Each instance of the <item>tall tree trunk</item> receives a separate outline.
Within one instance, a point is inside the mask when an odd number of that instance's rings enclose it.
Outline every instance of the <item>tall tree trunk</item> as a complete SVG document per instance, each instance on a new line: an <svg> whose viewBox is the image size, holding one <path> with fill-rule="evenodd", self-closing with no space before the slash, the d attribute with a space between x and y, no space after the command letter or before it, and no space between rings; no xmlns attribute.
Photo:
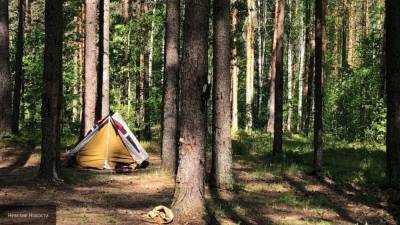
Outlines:
<svg viewBox="0 0 400 225"><path fill-rule="evenodd" d="M277 0L276 3L275 12L274 31L273 46L271 62L271 82L273 87L274 99L273 123L274 131L273 150L273 154L280 154L282 151L282 122L283 100L283 48L284 28L285 0Z"/></svg>
<svg viewBox="0 0 400 225"><path fill-rule="evenodd" d="M267 132L279 132L274 135L274 153L279 153L282 149L282 109L283 73L283 44L284 26L285 4L285 0L276 0L275 7L274 32L274 37L272 45L271 64L271 78L270 82L269 95L268 106L269 112L267 128Z"/></svg>
<svg viewBox="0 0 400 225"><path fill-rule="evenodd" d="M306 0L304 3L304 20L303 18L305 29L304 37L305 45L305 50L303 62L304 64L304 69L302 75L303 84L302 95L303 102L302 107L302 115L300 119L300 126L302 131L305 132L306 128L307 106L308 105L307 100L308 102L307 94L312 86L312 83L309 83L309 66L311 47L310 26L311 15L310 8L311 8L310 4L310 0Z"/></svg>
<svg viewBox="0 0 400 225"><path fill-rule="evenodd" d="M21 91L23 79L23 73L22 66L23 62L24 40L24 30L25 8L25 0L18 0L18 26L16 46L15 67L15 73L13 103L12 129L12 133L16 134L19 129L20 108L21 98Z"/></svg>
<svg viewBox="0 0 400 225"><path fill-rule="evenodd" d="M76 38L74 44L74 49L73 66L74 64L73 72L74 76L73 89L73 95L74 97L72 101L72 122L77 122L79 117L79 102L77 98L74 96L77 96L79 92L80 82L80 52L81 51L80 46L80 37L81 33L80 32L81 20L80 16L75 16L74 21L76 24L74 31Z"/></svg>
<svg viewBox="0 0 400 225"><path fill-rule="evenodd" d="M308 88L307 89L306 99L304 128L304 132L307 136L309 134L311 118L312 114L312 107L313 103L312 99L313 93L312 89L313 87L313 81L315 69L315 39L314 37L315 35L313 31L311 31L310 48L308 65L307 84Z"/></svg>
<svg viewBox="0 0 400 225"><path fill-rule="evenodd" d="M162 165L164 169L174 173L176 172L177 162L178 136L178 100L179 92L178 88L179 78L179 51L180 17L180 0L168 0L167 3L166 26L165 35L165 55L164 59L165 63L165 70L163 86L163 91L162 130Z"/></svg>
<svg viewBox="0 0 400 225"><path fill-rule="evenodd" d="M262 112L263 97L264 81L264 68L265 46L265 37L264 28L265 24L264 17L265 11L264 2L260 0L257 0L257 30L258 36L257 40L258 44L258 75L257 106L256 121L258 122L260 120Z"/></svg>
<svg viewBox="0 0 400 225"><path fill-rule="evenodd" d="M340 23L339 10L339 6L340 2L336 1L335 3L334 14L335 18L334 31L334 41L332 53L332 58L333 58L332 62L333 66L332 64L333 69L332 74L333 79L336 80L339 74L339 46L340 38L339 33Z"/></svg>
<svg viewBox="0 0 400 225"><path fill-rule="evenodd" d="M154 46L154 40L155 26L155 22L156 21L152 20L151 25L150 37L149 44L149 58L148 73L149 85L152 86L153 72L153 64ZM156 12L157 4L157 0L154 0L154 3L152 11L152 15L154 16Z"/></svg>
<svg viewBox="0 0 400 225"><path fill-rule="evenodd" d="M203 89L207 82L207 74L208 56L207 52L208 46L208 21L209 4L208 0L187 0L185 7L185 16L183 40L183 54L181 72L181 100L180 134L179 164L176 179L174 198L172 206L177 224L190 220L196 224L203 222L205 214L204 191L206 135L207 129L207 98L204 97Z"/></svg>
<svg viewBox="0 0 400 225"><path fill-rule="evenodd" d="M103 41L103 57L102 82L103 80L102 87L102 104L101 117L103 118L109 114L110 113L109 108L110 108L109 104L110 94L110 86L109 81L110 77L109 66L110 68L109 55L109 50L110 28L110 0L103 0L104 2L104 8Z"/></svg>
<svg viewBox="0 0 400 225"><path fill-rule="evenodd" d="M299 61L300 63L298 74L298 107L297 111L298 115L297 128L297 132L300 132L302 128L302 122L303 114L302 116L303 108L303 86L304 80L303 76L305 68L304 66L305 60L305 48L306 44L305 41L305 37L304 20L302 20L301 27L301 35L299 39L300 55Z"/></svg>
<svg viewBox="0 0 400 225"><path fill-rule="evenodd" d="M9 28L8 5L8 0L0 0L0 116L0 137L7 133L11 131L12 111L12 107L10 107L12 103L11 75L10 74L9 39Z"/></svg>
<svg viewBox="0 0 400 225"><path fill-rule="evenodd" d="M353 66L353 54L355 50L356 38L356 16L357 18L356 9L356 1L351 1L351 0L348 2L349 4L348 16L349 20L348 39L347 46L348 51L347 58L348 65L351 67Z"/></svg>
<svg viewBox="0 0 400 225"><path fill-rule="evenodd" d="M84 124L83 130L85 136L95 124L95 118L97 90L97 56L96 36L97 20L97 7L98 3L97 0L86 0L85 27L85 63L84 102L84 118L83 116Z"/></svg>
<svg viewBox="0 0 400 225"><path fill-rule="evenodd" d="M143 66L144 70L143 87L143 118L144 122L143 133L143 137L146 141L151 139L151 127L150 106L150 88L149 81L150 75L149 71L150 65L149 66L150 60L150 47L149 42L146 41L144 44L144 62ZM143 6L142 12L145 16L148 12L148 4L147 0L143 0L143 2L142 6ZM146 26L146 40L149 40L150 32L148 32L151 27Z"/></svg>
<svg viewBox="0 0 400 225"><path fill-rule="evenodd" d="M131 0L122 0L121 5L122 3L122 14L124 26L128 29L127 40L127 42L124 48L124 52L122 64L123 68L123 85L122 90L121 101L122 105L127 106L128 106L128 112L130 108L130 92L131 86L130 71L129 66L130 44L130 32L129 23L131 16L130 10ZM129 112L128 115L129 117Z"/></svg>
<svg viewBox="0 0 400 225"><path fill-rule="evenodd" d="M319 172L321 168L322 159L323 143L323 125L322 120L323 98L323 80L324 58L325 51L323 38L326 27L326 0L316 0L315 3L315 95L314 99L315 103L314 124L314 168L315 172Z"/></svg>
<svg viewBox="0 0 400 225"><path fill-rule="evenodd" d="M347 45L347 35L349 27L348 20L349 15L348 14L347 4L347 0L343 0L342 7L342 17L343 15L342 24L342 31L341 56L341 66L343 70L346 70L348 68Z"/></svg>
<svg viewBox="0 0 400 225"><path fill-rule="evenodd" d="M293 90L294 70L294 62L293 57L294 59L293 53L294 55L292 36L293 27L292 22L292 16L293 18L292 11L293 4L292 0L289 0L288 7L289 7L288 12L289 22L290 26L289 26L287 38L288 38L288 60L287 64L288 76L288 112L287 125L287 129L290 133L292 131L292 127L293 107Z"/></svg>
<svg viewBox="0 0 400 225"><path fill-rule="evenodd" d="M219 189L233 189L232 162L231 131L230 98L231 79L230 74L230 0L215 0L213 10L214 19L213 26L213 30L214 38L213 42L214 46L213 63L213 74L214 78L213 83L213 131L212 172L212 183Z"/></svg>
<svg viewBox="0 0 400 225"><path fill-rule="evenodd" d="M151 139L151 129L150 100L150 95L149 74L149 68L150 59L149 61L150 55L149 46L146 46L145 54L144 77L144 82L143 87L144 85L143 96L144 101L143 110L144 110L143 115L144 120L143 137L146 141Z"/></svg>
<svg viewBox="0 0 400 225"><path fill-rule="evenodd" d="M144 68L145 70L145 57L143 44L145 40L142 29L139 26L136 31L143 34L140 36L138 36L136 41L139 48L138 49L136 61L137 72L136 73L136 102L135 106L136 122L136 126L139 130L138 135L141 139L143 135L144 115L144 106L143 108L144 100L144 93L145 73ZM135 5L135 16L137 21L140 21L143 14L144 14L143 9L144 2L141 0L136 0Z"/></svg>
<svg viewBox="0 0 400 225"><path fill-rule="evenodd" d="M80 32L80 37L79 41L80 43L79 50L79 54L80 74L81 74L80 78L80 97L79 99L81 108L80 113L81 128L82 126L83 128L84 116L84 89L85 69L85 57L84 59L85 51L85 14L86 8L84 3L80 7L81 10L80 15L80 22L79 26ZM83 138L83 129L81 129L80 138Z"/></svg>
<svg viewBox="0 0 400 225"><path fill-rule="evenodd" d="M238 122L238 86L239 64L238 54L237 41L237 36L236 31L237 33L238 19L238 15L237 0L232 0L231 19L232 17L231 31L233 36L231 54L231 65L232 81L231 79L232 85L232 114L232 129L237 131L239 127Z"/></svg>
<svg viewBox="0 0 400 225"><path fill-rule="evenodd" d="M60 167L60 123L62 99L62 55L63 33L63 0L45 0L45 39L44 62L43 84L42 101L42 135L41 156L41 160L39 172L39 177L48 180L57 180Z"/></svg>
<svg viewBox="0 0 400 225"><path fill-rule="evenodd" d="M254 54L255 34L254 30L255 16L256 11L255 10L255 0L247 0L248 14L246 28L246 121L245 128L247 131L251 131L253 126L253 113L254 91L254 69L255 63L254 65L255 59Z"/></svg>
<svg viewBox="0 0 400 225"><path fill-rule="evenodd" d="M99 9L99 45L98 58L99 56L98 65L98 76L97 91L96 114L96 120L103 118L109 114L109 24L110 16L109 12L110 0L100 0Z"/></svg>
<svg viewBox="0 0 400 225"><path fill-rule="evenodd" d="M395 0L385 0L385 30L386 34L385 53L385 63L386 61L385 70L386 74L387 110L387 134L386 141L387 163L387 177L390 182L394 184L400 182L400 120L400 52L400 2Z"/></svg>

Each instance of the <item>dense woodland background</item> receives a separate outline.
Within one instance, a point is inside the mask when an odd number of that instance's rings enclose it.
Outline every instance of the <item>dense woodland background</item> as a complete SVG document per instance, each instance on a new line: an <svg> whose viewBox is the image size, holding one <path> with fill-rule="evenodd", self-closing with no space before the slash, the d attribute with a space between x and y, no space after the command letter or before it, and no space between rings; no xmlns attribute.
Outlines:
<svg viewBox="0 0 400 225"><path fill-rule="evenodd" d="M367 140L384 142L385 125L383 47L384 1L329 1L327 6L326 41L324 129L327 134L349 140ZM162 85L165 3L161 1L146 1L148 9L139 19L134 14L134 5L131 3L127 23L122 12L123 4L119 1L112 1L110 5L110 107L112 111L119 111L133 126L136 116L136 80L138 71L146 71L150 81L149 90L150 119L146 122L153 126L160 123L160 113L162 97ZM307 106L312 99L312 83L308 78L312 40L305 40L306 32L309 39L314 29L313 1L287 1L285 10L284 55L284 130L307 132L312 124L312 106ZM247 3L243 1L235 1L233 7L237 12L237 23L235 32L231 35L237 45L238 69L238 127L243 129L246 125L245 117L246 107L246 47L253 48L254 52L251 69L254 77L253 122L254 130L264 130L268 117L269 79L273 31L274 1L262 1L254 2L256 11L253 21L253 32L247 33L248 10ZM64 5L63 75L64 73L62 120L63 134L78 132L82 106L83 58L84 25L82 19L82 1L70 1ZM40 109L43 67L44 29L44 1L27 1L26 8L24 51L22 70L24 75L21 101L20 130L40 129ZM12 74L16 74L16 48L18 25L18 1L10 1L9 9L10 25L10 57ZM136 64L136 59L145 46L152 52L141 67ZM212 70L210 68L208 77L211 83ZM142 44L138 40L138 36L143 38ZM253 39L253 45L245 44ZM129 51L127 60L125 51ZM255 35L251 39L246 36ZM210 65L212 57L210 50ZM212 32L210 32L210 46Z"/></svg>
<svg viewBox="0 0 400 225"><path fill-rule="evenodd" d="M2 84L0 132L6 137L34 142L42 138L42 155L50 161L59 158L59 146L71 146L86 134L96 121L112 112L119 112L141 140L156 139L161 144L164 169L178 173L173 207L176 212L186 215L205 211L202 201L206 173L204 163L205 152L212 151L211 182L221 189L232 189L232 149L249 149L260 138L273 136L273 140L264 143L264 149L271 149L276 160L284 162L292 156L286 150L285 140L295 137L314 143L313 174L336 177L323 169L338 158L325 158L322 153L325 145L334 148L341 143L356 143L381 152L386 139L388 145L386 170L382 164L374 173L359 175L359 182L386 183L395 184L400 177L400 151L398 117L399 58L398 31L400 4L395 0L386 1L386 21L386 38L385 33L385 1L381 0L246 0L183 1L175 0L92 0L80 1L22 0L16 1L0 0L0 51L0 77ZM50 178L53 167L41 166L41 173ZM243 137L254 137L248 142L239 142ZM181 209L190 202L194 205L191 209ZM188 187L187 182L196 187L194 191ZM5 32L7 21L9 33ZM195 181L189 181L193 175Z"/></svg>

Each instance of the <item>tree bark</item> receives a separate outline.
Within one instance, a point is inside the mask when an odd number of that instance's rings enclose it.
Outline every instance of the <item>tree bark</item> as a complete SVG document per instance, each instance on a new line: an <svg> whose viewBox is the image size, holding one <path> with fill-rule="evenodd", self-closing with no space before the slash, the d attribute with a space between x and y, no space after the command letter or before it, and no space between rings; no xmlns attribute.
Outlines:
<svg viewBox="0 0 400 225"><path fill-rule="evenodd" d="M387 106L387 135L386 139L387 165L386 171L389 182L396 184L400 183L400 120L400 51L400 2L395 0L385 0L385 30L386 34L385 53L386 88L387 96L386 100Z"/></svg>
<svg viewBox="0 0 400 225"><path fill-rule="evenodd" d="M151 126L150 105L149 99L150 97L150 86L149 81L150 75L149 71L150 65L149 67L150 59L150 46L148 41L150 38L150 34L149 30L152 28L147 25L146 23L146 40L144 47L144 60L145 60L143 65L144 71L143 88L143 116L144 122L143 133L143 137L146 141L151 139ZM149 12L149 8L147 0L143 0L143 8L142 10L145 15Z"/></svg>
<svg viewBox="0 0 400 225"><path fill-rule="evenodd" d="M194 224L204 223L205 210L204 193L205 161L206 138L207 126L207 98L203 92L204 88L207 84L208 46L208 22L209 4L208 0L187 0L185 7L185 16L183 40L183 54L181 70L181 98L180 137L179 162L173 203L172 207L175 217L174 219L177 224L182 224L190 219Z"/></svg>
<svg viewBox="0 0 400 225"><path fill-rule="evenodd" d="M343 15L342 24L342 31L341 56L341 66L343 70L346 70L348 68L347 49L347 35L349 27L348 21L348 17L347 0L343 0L342 9L342 17Z"/></svg>
<svg viewBox="0 0 400 225"><path fill-rule="evenodd" d="M287 38L288 38L288 49L287 47L288 53L287 69L288 71L288 108L287 129L290 133L292 131L292 127L293 107L293 92L294 70L294 50L292 37L293 27L292 23L293 19L292 10L293 4L291 0L289 0L288 5L289 9L288 10L288 17L290 26L289 26Z"/></svg>
<svg viewBox="0 0 400 225"><path fill-rule="evenodd" d="M85 65L84 100L84 128L83 126L84 135L86 135L94 125L95 123L96 100L97 94L97 56L96 36L97 22L97 7L98 3L97 0L86 0L85 27Z"/></svg>
<svg viewBox="0 0 400 225"><path fill-rule="evenodd" d="M178 87L179 77L179 46L180 24L180 0L168 0L167 3L166 26L165 31L165 70L163 88L163 92L162 137L162 165L164 169L174 173L176 172L177 162L178 136L178 101L179 91Z"/></svg>
<svg viewBox="0 0 400 225"><path fill-rule="evenodd" d="M18 0L18 26L16 46L15 67L14 89L13 98L13 105L12 128L12 133L16 134L19 129L20 108L21 98L21 91L23 79L23 72L22 68L23 64L24 40L24 30L25 8L25 0Z"/></svg>
<svg viewBox="0 0 400 225"><path fill-rule="evenodd" d="M255 34L254 30L255 16L256 11L255 10L255 0L247 0L248 14L246 28L246 121L245 128L247 131L251 131L253 126L253 113L254 91L254 69L255 63L254 65L255 59L254 54Z"/></svg>
<svg viewBox="0 0 400 225"><path fill-rule="evenodd" d="M326 28L326 0L316 0L315 3L315 78L315 95L314 99L315 103L314 124L314 141L313 139L314 147L314 170L317 174L321 170L323 147L323 125L322 120L323 98L323 80L324 58L325 51L323 40L324 33Z"/></svg>
<svg viewBox="0 0 400 225"><path fill-rule="evenodd" d="M12 105L11 75L10 72L9 42L9 27L8 4L8 0L0 0L0 116L0 137L7 133L11 132L12 110L11 103Z"/></svg>
<svg viewBox="0 0 400 225"><path fill-rule="evenodd" d="M339 74L339 44L340 40L339 31L340 25L339 8L339 4L341 3L336 1L335 3L334 14L335 18L334 31L334 42L333 46L332 55L333 60L332 61L332 65L333 69L332 74L333 79L336 80Z"/></svg>
<svg viewBox="0 0 400 225"><path fill-rule="evenodd" d="M237 40L237 35L238 15L237 0L232 0L232 7L231 14L232 20L231 29L233 37L232 43L231 58L231 65L232 81L231 79L232 85L232 114L232 128L233 130L237 130L239 129L238 120L238 85L239 63L238 57Z"/></svg>
<svg viewBox="0 0 400 225"><path fill-rule="evenodd" d="M301 131L305 132L306 130L306 124L308 99L307 96L308 93L310 88L312 88L312 81L310 84L309 75L309 67L311 48L311 36L310 34L311 26L310 22L311 18L311 11L310 13L311 5L310 0L306 0L304 3L304 16L303 23L305 28L304 31L304 42L305 40L304 47L305 49L303 61L304 67L302 74L303 85L302 86L302 100L303 98L302 105L302 115L300 119L300 127Z"/></svg>
<svg viewBox="0 0 400 225"><path fill-rule="evenodd" d="M272 45L271 64L270 96L268 102L268 108L270 109L267 127L267 131L271 131L271 126L273 127L274 137L273 146L272 150L274 155L280 154L282 151L282 136L283 92L283 46L284 26L285 4L285 0L277 0L275 7L274 33L274 37Z"/></svg>
<svg viewBox="0 0 400 225"><path fill-rule="evenodd" d="M301 33L300 44L299 42L300 50L300 65L298 73L298 107L297 112L298 110L298 115L297 132L301 132L303 125L303 119L302 121L303 115L303 98L304 100L303 93L303 89L304 79L303 74L305 74L305 47L306 49L305 37L304 20L302 23Z"/></svg>
<svg viewBox="0 0 400 225"><path fill-rule="evenodd" d="M213 74L214 78L213 83L213 131L212 166L211 172L212 182L218 189L233 189L232 160L231 133L230 96L231 81L230 72L230 0L215 0L213 10L214 19L213 26L213 48L214 52L213 57Z"/></svg>
<svg viewBox="0 0 400 225"><path fill-rule="evenodd" d="M154 40L155 26L155 22L156 21L152 20L151 25L150 37L149 44L149 62L148 69L149 85L152 86L153 72L153 64L154 46ZM156 12L157 4L157 0L154 0L152 12L153 17L154 16Z"/></svg>
<svg viewBox="0 0 400 225"><path fill-rule="evenodd" d="M311 31L310 36L311 36L310 41L310 51L308 63L307 78L307 87L308 85L306 96L305 116L304 125L304 132L307 136L309 134L312 112L313 98L312 100L313 93L312 89L313 87L313 83L315 68L315 39L314 37L315 35L313 31Z"/></svg>
<svg viewBox="0 0 400 225"><path fill-rule="evenodd" d="M351 0L347 3L349 3L349 11L348 9L349 17L348 15L349 21L348 38L347 47L348 51L347 58L347 62L350 67L354 66L353 65L353 55L355 50L356 38L356 16L357 18L356 9L356 1L351 1Z"/></svg>
<svg viewBox="0 0 400 225"><path fill-rule="evenodd" d="M285 0L277 0L275 9L274 34L273 45L273 49L271 61L271 86L273 86L274 107L273 116L274 137L273 144L273 154L280 154L282 151L282 122L283 100L283 46L284 28Z"/></svg>
<svg viewBox="0 0 400 225"><path fill-rule="evenodd" d="M274 29L273 46L271 57L271 71L270 88L269 99L268 103L269 113L267 127L267 132L274 132L279 129L279 126L283 126L278 124L275 126L276 121L282 120L282 115L275 115L280 112L275 111L281 108L279 105L280 103L277 104L276 100L282 98L281 93L276 93L277 90L282 91L284 86L280 87L279 85L283 85L283 46L284 24L284 12L285 0L276 0L275 7ZM279 149L279 137L276 144ZM280 136L278 134L273 136Z"/></svg>
<svg viewBox="0 0 400 225"><path fill-rule="evenodd" d="M128 28L131 15L130 10L131 0L122 0L122 12L123 22L125 26L128 30L127 39L127 44L125 45L123 59L122 63L123 67L123 85L122 90L121 101L122 105L127 106L128 106L128 112L130 108L131 85L130 74L129 64L130 46L130 28Z"/></svg>
<svg viewBox="0 0 400 225"><path fill-rule="evenodd" d="M100 120L109 114L109 29L110 13L109 15L110 0L100 0L99 9L99 36L98 73L97 91L96 112L96 120Z"/></svg>
<svg viewBox="0 0 400 225"><path fill-rule="evenodd" d="M53 181L59 179L58 175L60 168L60 123L62 99L62 55L63 33L63 0L45 0L45 39L44 62L43 84L42 101L42 135L41 156L41 160L39 172L39 177L44 179Z"/></svg>

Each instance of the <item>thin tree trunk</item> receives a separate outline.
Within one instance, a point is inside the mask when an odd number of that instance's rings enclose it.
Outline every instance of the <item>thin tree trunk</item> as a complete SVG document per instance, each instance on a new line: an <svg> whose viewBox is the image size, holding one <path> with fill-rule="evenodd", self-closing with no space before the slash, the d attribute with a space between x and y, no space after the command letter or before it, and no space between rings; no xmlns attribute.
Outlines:
<svg viewBox="0 0 400 225"><path fill-rule="evenodd" d="M274 153L276 154L281 152L282 148L282 107L283 73L283 46L284 24L285 4L285 0L276 0L275 7L274 32L274 37L272 45L271 64L271 74L268 105L269 112L267 128L268 132L279 132L274 135ZM279 124L274 124L277 122Z"/></svg>
<svg viewBox="0 0 400 225"><path fill-rule="evenodd" d="M18 0L18 28L16 46L15 66L15 70L13 104L12 132L12 133L16 134L19 129L20 110L21 96L21 91L23 80L23 72L22 68L23 64L24 40L24 30L25 8L25 0Z"/></svg>
<svg viewBox="0 0 400 225"><path fill-rule="evenodd" d="M348 64L351 68L353 65L353 54L355 50L356 38L356 1L352 1L350 0L349 3L349 17L348 15L349 20L348 39L347 48L348 50L347 59Z"/></svg>
<svg viewBox="0 0 400 225"><path fill-rule="evenodd" d="M174 198L172 206L174 213L174 220L178 225L189 220L195 224L204 223L205 209L204 194L206 136L207 128L207 99L204 98L203 87L207 85L208 45L208 22L209 2L206 0L187 0L185 7L185 13L183 49L183 55L181 71L181 95L182 99L181 103L180 134L179 164L176 179Z"/></svg>
<svg viewBox="0 0 400 225"><path fill-rule="evenodd" d="M307 136L309 134L312 112L313 100L312 102L313 90L312 92L313 85L314 71L315 73L314 67L315 69L315 40L314 36L315 36L314 32L312 31L310 35L311 37L310 44L310 48L308 64L307 84L308 88L307 87L306 102L305 116L304 127L304 132Z"/></svg>
<svg viewBox="0 0 400 225"><path fill-rule="evenodd" d="M287 47L288 53L288 60L287 64L288 76L288 112L287 125L287 129L290 133L292 130L292 126L293 106L293 89L294 71L293 52L292 33L293 28L292 21L292 16L293 18L292 11L293 4L292 0L289 0L288 5L289 9L288 10L288 17L290 26L289 26L287 38L288 38L288 49Z"/></svg>
<svg viewBox="0 0 400 225"><path fill-rule="evenodd" d="M385 6L386 10L385 15L385 28L386 34L385 55L386 89L387 99L386 97L387 105L387 135L386 139L387 165L386 174L389 181L394 184L399 184L400 180L400 120L397 118L400 118L400 44L400 2L395 0L385 0Z"/></svg>
<svg viewBox="0 0 400 225"><path fill-rule="evenodd" d="M81 108L80 117L81 125L83 128L84 116L84 89L85 69L85 57L84 59L85 51L85 14L86 8L84 4L83 3L80 7L81 11L80 16L80 22L79 26L80 30L80 49L79 53L80 73L81 73L80 80L80 104ZM83 129L81 129L80 138L83 138Z"/></svg>
<svg viewBox="0 0 400 225"><path fill-rule="evenodd" d="M150 95L149 74L149 65L146 63L150 63L149 57L150 57L149 51L148 48L145 51L145 60L144 81L144 85L143 83L144 88L143 92L144 106L143 110L145 111L143 112L144 124L143 137L146 141L151 139L151 127L150 106Z"/></svg>
<svg viewBox="0 0 400 225"><path fill-rule="evenodd" d="M137 45L139 46L139 50L137 53L136 66L138 70L136 73L136 103L135 107L136 115L136 126L139 130L138 134L141 139L143 137L144 123L144 100L145 78L146 74L145 73L145 54L146 48L142 46L145 40L142 30L139 26L137 29L137 33L142 33L142 35L137 37ZM141 20L142 15L144 14L143 10L145 2L141 0L137 0L135 4L136 12L135 16L137 21Z"/></svg>
<svg viewBox="0 0 400 225"><path fill-rule="evenodd" d="M312 86L312 83L309 83L309 66L311 47L311 39L310 32L311 28L310 24L311 16L310 8L311 8L310 4L310 0L306 0L304 4L304 14L305 14L304 18L305 34L304 33L305 39L305 45L304 64L304 68L302 76L303 82L302 98L303 98L302 114L301 121L301 129L304 133L306 131L306 127L307 107L308 103L306 102L308 101L307 94Z"/></svg>
<svg viewBox="0 0 400 225"><path fill-rule="evenodd" d="M149 71L150 65L149 67L150 59L150 47L149 42L145 42L144 49L144 59L143 66L144 70L143 87L143 119L144 123L143 132L143 137L146 141L151 139L151 133L150 100L150 90L149 79L150 75ZM143 0L142 8L142 12L144 15L148 14L148 4L147 0ZM150 27L146 26L146 40L148 40L150 35L148 32L149 28Z"/></svg>
<svg viewBox="0 0 400 225"><path fill-rule="evenodd" d="M274 155L282 153L282 122L283 100L283 46L284 28L285 0L277 0L276 3L274 28L273 50L271 62L271 83L273 83L274 91L274 112L273 125L274 129L273 152Z"/></svg>
<svg viewBox="0 0 400 225"><path fill-rule="evenodd" d="M80 52L81 73L80 94L81 111L80 118L80 124L81 126L79 139L81 140L84 138L85 134L83 127L84 127L85 121L85 99L84 101L85 95L85 76L86 78L85 71L85 53L86 49L85 45L86 41L86 7L84 2L81 6L81 15L80 34L81 32L80 41L81 41Z"/></svg>
<svg viewBox="0 0 400 225"><path fill-rule="evenodd" d="M264 14L264 9L263 4L266 4L261 1L262 0L257 0L257 30L258 36L257 40L258 44L258 81L257 110L256 117L257 124L261 117L262 109L263 92L264 84L264 47L265 43L264 26L264 22L263 18Z"/></svg>
<svg viewBox="0 0 400 225"><path fill-rule="evenodd" d="M326 27L326 0L316 0L315 5L315 95L314 99L315 103L314 124L314 167L315 172L318 173L321 169L322 160L323 142L323 126L322 121L323 99L323 81L324 59L325 50L324 47L324 42L323 40Z"/></svg>
<svg viewBox="0 0 400 225"><path fill-rule="evenodd" d="M109 24L110 16L109 12L110 0L100 0L99 9L99 35L98 70L97 96L96 107L96 120L103 118L109 114Z"/></svg>
<svg viewBox="0 0 400 225"><path fill-rule="evenodd" d="M255 0L247 0L248 14L246 28L246 121L245 128L247 131L251 131L253 126L253 113L254 91L254 64L255 60L254 53L255 33L254 29L255 17Z"/></svg>
<svg viewBox="0 0 400 225"><path fill-rule="evenodd" d="M214 46L213 63L213 74L214 78L213 83L213 137L212 166L211 170L212 182L218 189L233 189L232 160L231 133L230 96L231 81L230 72L230 15L230 0L215 0L213 10L214 19L213 26L213 32L214 36L213 41Z"/></svg>
<svg viewBox="0 0 400 225"><path fill-rule="evenodd" d="M177 166L178 133L178 101L179 91L178 87L179 77L179 51L180 17L180 0L168 0L167 3L166 26L165 35L165 70L163 86L163 92L162 137L162 164L163 168L175 174Z"/></svg>
<svg viewBox="0 0 400 225"><path fill-rule="evenodd" d="M103 118L109 114L110 113L109 108L110 108L109 104L110 94L110 74L109 69L110 65L109 58L109 50L110 28L110 0L103 0L104 2L104 12L103 37L103 63L102 68L103 66L102 73L103 71L102 78L103 81L102 86L102 103L101 118Z"/></svg>
<svg viewBox="0 0 400 225"><path fill-rule="evenodd" d="M43 84L42 101L42 135L41 156L41 160L39 172L39 177L48 180L57 180L60 168L60 124L62 97L62 54L63 32L63 0L45 0L45 39L44 62Z"/></svg>
<svg viewBox="0 0 400 225"><path fill-rule="evenodd" d="M10 107L12 103L12 98L11 79L10 68L9 45L9 28L8 5L8 0L0 0L0 116L0 137L7 133L11 132L12 112L12 107Z"/></svg>
<svg viewBox="0 0 400 225"><path fill-rule="evenodd" d="M149 62L148 69L149 85L152 86L153 68L153 63L154 45L154 37L155 27L155 23L154 19L151 23L151 27L149 45ZM154 3L152 11L152 15L154 16L156 12L157 2L157 0L154 0Z"/></svg>
<svg viewBox="0 0 400 225"><path fill-rule="evenodd" d="M300 132L302 129L302 122L303 114L302 116L303 108L303 85L304 81L303 74L305 73L305 69L304 65L305 61L305 45L306 47L305 39L305 35L304 22L302 23L301 32L301 36L299 45L300 47L300 57L299 62L300 60L300 65L298 73L298 107L297 112L298 110L298 115L297 132Z"/></svg>
<svg viewBox="0 0 400 225"><path fill-rule="evenodd" d="M78 98L77 100L75 96L77 96L79 92L80 80L80 57L80 50L81 52L80 45L80 27L81 19L78 15L73 19L76 24L74 31L75 34L77 38L76 39L74 45L74 55L73 60L74 68L73 70L75 83L74 81L73 86L73 93L74 97L72 101L72 122L74 122L78 121L79 114L78 109L79 111Z"/></svg>
<svg viewBox="0 0 400 225"><path fill-rule="evenodd" d="M97 90L97 56L96 38L97 18L97 7L98 3L97 0L86 0L85 27L85 66L84 105L84 128L83 126L84 135L86 135L95 124L95 118Z"/></svg>
<svg viewBox="0 0 400 225"><path fill-rule="evenodd" d="M122 0L122 14L124 26L129 29L127 36L127 43L124 49L124 53L122 62L123 70L123 85L122 90L121 101L122 105L127 106L129 111L130 107L130 94L131 84L129 63L130 47L130 28L128 28L130 19L131 17L130 9L131 1L129 0ZM128 115L129 117L129 113L128 111Z"/></svg>
<svg viewBox="0 0 400 225"><path fill-rule="evenodd" d="M332 74L333 79L336 80L339 74L339 43L340 39L339 32L340 25L339 8L339 4L341 3L336 1L335 3L334 14L335 18L334 31L334 43L332 53L333 60L332 64L333 69Z"/></svg>
<svg viewBox="0 0 400 225"><path fill-rule="evenodd" d="M342 41L341 48L342 46L341 53L341 65L343 70L345 70L348 68L347 47L347 35L349 27L348 21L348 17L347 0L343 0L342 11L343 18L342 23Z"/></svg>
<svg viewBox="0 0 400 225"><path fill-rule="evenodd" d="M238 86L239 64L238 56L237 41L237 34L236 34L238 22L238 17L237 0L232 0L232 6L231 15L232 21L231 30L233 37L232 43L231 58L231 62L232 84L232 114L232 129L234 130L238 130L239 126L238 125Z"/></svg>

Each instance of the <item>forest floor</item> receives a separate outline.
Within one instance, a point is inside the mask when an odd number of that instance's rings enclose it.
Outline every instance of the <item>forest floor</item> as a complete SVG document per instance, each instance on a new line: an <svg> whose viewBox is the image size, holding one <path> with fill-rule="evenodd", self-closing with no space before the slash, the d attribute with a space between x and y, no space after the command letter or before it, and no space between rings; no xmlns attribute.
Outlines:
<svg viewBox="0 0 400 225"><path fill-rule="evenodd" d="M273 158L270 153L271 136L267 134L239 135L234 136L233 146L235 154L234 171L236 181L235 190L230 193L216 193L207 189L206 194L208 212L214 219L213 224L285 224L289 225L304 224L395 224L400 222L400 193L391 188L383 188L384 166L384 154L383 147L378 145L340 143L328 144L325 152L324 173L319 179L309 175L312 153L308 139L300 136L285 137L284 143L285 155L279 159ZM47 185L40 182L35 178L40 160L40 147L33 145L24 145L2 141L0 145L0 196L1 204L28 205L55 204L57 208L57 224L69 225L84 224L156 224L144 215L157 205L169 206L172 200L174 184L173 177L160 169L159 149L156 142L143 143L150 154L150 167L127 175L107 173L98 173L72 168L62 168L62 182L56 185Z"/></svg>

